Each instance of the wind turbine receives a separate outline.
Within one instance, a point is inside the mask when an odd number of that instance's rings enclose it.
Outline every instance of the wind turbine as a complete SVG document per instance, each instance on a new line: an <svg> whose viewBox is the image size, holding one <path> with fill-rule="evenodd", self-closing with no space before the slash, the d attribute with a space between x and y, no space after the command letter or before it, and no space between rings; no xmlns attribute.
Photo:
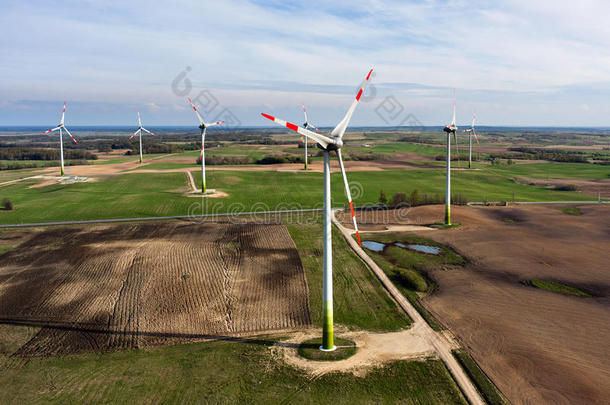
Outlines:
<svg viewBox="0 0 610 405"><path fill-rule="evenodd" d="M331 208L330 173L330 151L336 151L344 183L346 195L350 206L352 219L359 243L361 243L355 216L352 199L341 154L343 143L342 138L357 105L371 76L372 68L362 83L353 102L344 117L328 136L317 133L264 113L262 116L273 121L317 142L317 146L324 151L324 242L323 291L323 333L321 351L335 351L333 327L333 304L332 271Z"/></svg>
<svg viewBox="0 0 610 405"><path fill-rule="evenodd" d="M480 146L480 145L475 129L476 112L474 113L473 114L473 118L471 128L462 131L468 133L469 133L469 162L468 166L469 170L471 168L472 148L472 135L474 135L476 141L478 146Z"/></svg>
<svg viewBox="0 0 610 405"><path fill-rule="evenodd" d="M209 127L218 125L224 123L224 121L219 121L212 123L206 123L201 116L190 98L188 100L192 107L200 122L199 128L201 129L201 152L200 156L201 160L202 176L202 193L206 193L206 187L205 164L205 157L204 146L206 130Z"/></svg>
<svg viewBox="0 0 610 405"><path fill-rule="evenodd" d="M64 121L66 106L66 102L64 101L63 109L61 118L60 122L58 126L42 133L45 134L59 130L60 150L60 156L61 168L60 172L61 176L65 175L64 165L63 146L63 140L62 133L64 129L75 143L75 144L79 144L78 143L69 131L64 125Z"/></svg>
<svg viewBox="0 0 610 405"><path fill-rule="evenodd" d="M443 131L447 133L446 160L446 190L445 225L451 225L450 216L451 192L451 154L450 150L451 142L450 143L452 133L457 146L457 140L456 133L457 129L456 122L456 101L454 95L453 110L453 118L451 124L444 127Z"/></svg>
<svg viewBox="0 0 610 405"><path fill-rule="evenodd" d="M142 155L142 131L144 131L149 134L153 136L155 136L156 135L143 127L141 121L140 113L138 110L138 122L139 126L137 130L130 136L129 140L132 139L135 135L139 135L139 163L142 163L143 158Z"/></svg>
<svg viewBox="0 0 610 405"><path fill-rule="evenodd" d="M303 128L307 129L312 128L314 131L319 132L319 130L314 126L310 124L309 125L306 109L304 103L302 103L303 111L305 119L305 121L303 125ZM308 142L306 137L302 135L302 141L304 142L305 150L304 170L308 170Z"/></svg>

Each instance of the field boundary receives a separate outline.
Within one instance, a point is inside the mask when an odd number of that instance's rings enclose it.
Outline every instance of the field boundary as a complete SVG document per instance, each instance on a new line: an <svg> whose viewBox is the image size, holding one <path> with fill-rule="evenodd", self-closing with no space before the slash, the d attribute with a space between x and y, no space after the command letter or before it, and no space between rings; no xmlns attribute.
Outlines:
<svg viewBox="0 0 610 405"><path fill-rule="evenodd" d="M167 220L177 219L188 220L196 220L202 218L229 217L255 215L280 214L315 212L322 212L323 208L315 208L311 209L282 210L270 211L262 211L218 213L212 214L191 214L171 216L147 217L121 218L63 221L59 221L32 223L8 224L0 224L0 228L15 228L30 227L49 226L72 225L86 224L109 223L132 222Z"/></svg>

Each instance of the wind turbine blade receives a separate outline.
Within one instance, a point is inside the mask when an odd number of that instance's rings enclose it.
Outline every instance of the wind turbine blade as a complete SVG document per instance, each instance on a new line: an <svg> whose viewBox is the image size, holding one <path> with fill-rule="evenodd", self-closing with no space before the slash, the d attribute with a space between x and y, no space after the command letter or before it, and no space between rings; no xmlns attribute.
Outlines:
<svg viewBox="0 0 610 405"><path fill-rule="evenodd" d="M474 127L472 131L472 132L474 136L478 146L480 146L480 144L478 138L478 137L475 130L474 131Z"/></svg>
<svg viewBox="0 0 610 405"><path fill-rule="evenodd" d="M206 125L203 119L199 113L197 109L190 98L188 98L188 100L192 107L199 120L201 125Z"/></svg>
<svg viewBox="0 0 610 405"><path fill-rule="evenodd" d="M63 125L64 124L65 112L66 106L66 102L64 101L63 109L62 113L61 122L60 120L60 125Z"/></svg>
<svg viewBox="0 0 610 405"><path fill-rule="evenodd" d="M337 152L338 158L344 183L346 195L350 206L352 221L356 232L359 245L361 246L361 242L354 209L350 190L344 166L340 148Z"/></svg>
<svg viewBox="0 0 610 405"><path fill-rule="evenodd" d="M140 129L139 129L133 133L128 139L129 140L133 138L135 136L140 132Z"/></svg>
<svg viewBox="0 0 610 405"><path fill-rule="evenodd" d="M63 128L68 134L71 138L75 144L79 144L78 143L76 140L69 131L66 127L63 127Z"/></svg>
<svg viewBox="0 0 610 405"><path fill-rule="evenodd" d="M217 122L205 124L207 128L208 127L219 125L225 123L225 121L217 121Z"/></svg>
<svg viewBox="0 0 610 405"><path fill-rule="evenodd" d="M46 134L57 130L61 128L59 127L59 126L52 129L42 132L42 134Z"/></svg>
<svg viewBox="0 0 610 405"><path fill-rule="evenodd" d="M458 167L459 165L460 159L458 143L457 142L457 136L455 132L453 132L455 146L458 163Z"/></svg>
<svg viewBox="0 0 610 405"><path fill-rule="evenodd" d="M329 144L334 144L337 142L335 140L325 136L306 129L267 114L261 113L262 116L277 123L290 129L317 142L325 149L327 148Z"/></svg>
<svg viewBox="0 0 610 405"><path fill-rule="evenodd" d="M474 130L476 118L476 110L473 114L473 118L471 128Z"/></svg>
<svg viewBox="0 0 610 405"><path fill-rule="evenodd" d="M148 130L142 127L141 129L147 133L153 136L157 136L155 134Z"/></svg>
<svg viewBox="0 0 610 405"><path fill-rule="evenodd" d="M351 118L360 99L368 83L373 70L371 69L365 79L361 84L360 88L353 102L342 120L333 130L330 134L334 137L342 138Z"/></svg>
<svg viewBox="0 0 610 405"><path fill-rule="evenodd" d="M138 116L138 121L139 127L142 127L140 113L139 111L137 112Z"/></svg>
<svg viewBox="0 0 610 405"><path fill-rule="evenodd" d="M456 124L456 105L455 92L454 92L453 109L453 113L452 124L450 125L455 126Z"/></svg>
<svg viewBox="0 0 610 405"><path fill-rule="evenodd" d="M309 126L307 113L306 110L304 103L302 103L302 106L305 119L305 123L308 127Z"/></svg>

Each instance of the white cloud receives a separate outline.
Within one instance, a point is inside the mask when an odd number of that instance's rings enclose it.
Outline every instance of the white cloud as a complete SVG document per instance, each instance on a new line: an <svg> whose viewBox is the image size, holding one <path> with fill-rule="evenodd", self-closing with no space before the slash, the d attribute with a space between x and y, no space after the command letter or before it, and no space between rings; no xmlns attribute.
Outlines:
<svg viewBox="0 0 610 405"><path fill-rule="evenodd" d="M519 118L501 112L513 111L525 118L530 114L541 123L560 122L572 106L586 104L600 112L610 93L607 88L601 97L589 98L595 83L609 83L610 61L606 46L610 41L610 27L605 20L610 11L610 4L589 0L576 2L511 0L500 4L479 1L354 1L263 4L244 0L220 2L185 0L160 5L147 2L108 3L94 0L86 2L7 2L0 6L0 21L6 34L0 38L4 56L0 69L0 98L7 100L73 100L77 102L123 103L161 106L180 105L169 87L172 79L187 66L193 66L189 77L195 87L212 89L227 106L250 108L266 103L287 110L303 101L324 108L322 121L335 122L334 111L342 111L353 95L349 94L370 66L376 67L376 80L405 103L427 112L426 121L443 122L450 88L457 87L460 105L470 109L478 102L481 113L488 107L489 123L520 123ZM399 83L418 83L429 87L403 89ZM564 91L570 86L578 86L577 93ZM175 106L167 110L186 114ZM570 120L577 119L573 110Z"/></svg>

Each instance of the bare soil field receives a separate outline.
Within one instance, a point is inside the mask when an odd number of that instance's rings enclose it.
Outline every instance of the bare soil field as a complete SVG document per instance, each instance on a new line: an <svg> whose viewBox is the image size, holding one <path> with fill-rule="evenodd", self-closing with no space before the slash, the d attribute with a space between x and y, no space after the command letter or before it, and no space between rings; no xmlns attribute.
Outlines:
<svg viewBox="0 0 610 405"><path fill-rule="evenodd" d="M307 286L300 258L288 231L283 225L172 222L149 224L131 224L85 227L63 227L32 231L26 240L13 250L0 257L0 324L27 325L42 329L16 352L17 356L42 356L162 345L212 338L226 338L275 330L300 329L311 326ZM23 230L10 237L10 230L2 233L3 244L23 240Z"/></svg>
<svg viewBox="0 0 610 405"><path fill-rule="evenodd" d="M610 198L610 179L571 179L553 178L549 179L531 178L519 178L518 181L522 183L535 185L541 187L553 188L559 186L574 185L580 192L591 195L598 195L602 198Z"/></svg>
<svg viewBox="0 0 610 405"><path fill-rule="evenodd" d="M606 404L610 395L610 269L608 258L610 235L610 206L579 206L582 216L567 215L554 207L545 206L483 207L452 207L452 218L462 227L432 232L414 232L420 236L446 244L471 261L465 268L457 270L437 270L428 275L438 284L438 290L423 299L424 305L455 334L493 381L513 403L536 404ZM573 297L521 285L520 280L543 279L563 282L591 293L593 298ZM444 206L424 206L410 209L403 223L433 223L442 219Z"/></svg>

